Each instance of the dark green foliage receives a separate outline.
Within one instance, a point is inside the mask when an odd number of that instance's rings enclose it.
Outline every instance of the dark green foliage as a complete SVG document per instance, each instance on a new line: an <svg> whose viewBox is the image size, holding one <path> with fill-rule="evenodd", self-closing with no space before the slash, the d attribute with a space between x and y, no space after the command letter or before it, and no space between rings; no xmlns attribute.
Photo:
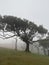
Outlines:
<svg viewBox="0 0 49 65"><path fill-rule="evenodd" d="M34 32L38 31L40 33L46 33L47 32L47 28L46 30L41 24L39 27L35 24L32 22L25 19L21 20L23 19L12 16L9 16L5 15L6 16L1 17L3 16L0 16L0 21L1 23L5 23L6 24L7 23L8 24L7 28L11 27L9 28L14 31L15 30L18 29L16 30L20 30L20 29L24 31L27 29L25 28L28 28L32 31L36 31ZM17 29L15 29L15 28L16 28Z"/></svg>
<svg viewBox="0 0 49 65"><path fill-rule="evenodd" d="M46 29L41 25L38 27L38 32L42 34L45 33L47 33L48 30Z"/></svg>
<svg viewBox="0 0 49 65"><path fill-rule="evenodd" d="M25 19L21 20L23 19L12 16L8 16L4 15L6 16L1 17L3 16L0 16L0 25L2 22L2 26L1 24L0 29L4 30L4 27L6 23L7 25L6 30L9 31L13 31L17 33L17 35L21 37L24 42L26 42L27 48L25 49L28 49L27 51L29 51L29 47L30 40L31 42L34 36L32 37L30 36L34 35L38 30L38 32L43 34L46 33L47 33L47 29L46 29L40 25L39 27L35 24L32 22ZM22 35L20 35L19 30L23 31L24 32L24 36ZM28 35L26 32L26 30L27 28L31 30L30 31Z"/></svg>

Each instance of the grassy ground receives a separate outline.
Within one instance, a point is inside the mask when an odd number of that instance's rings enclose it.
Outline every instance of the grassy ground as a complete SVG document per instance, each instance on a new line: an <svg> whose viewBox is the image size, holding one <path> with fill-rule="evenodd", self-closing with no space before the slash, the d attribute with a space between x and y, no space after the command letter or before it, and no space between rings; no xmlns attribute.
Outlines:
<svg viewBox="0 0 49 65"><path fill-rule="evenodd" d="M34 54L24 52L20 52L20 50L18 53L18 51L6 49L0 48L0 65L49 65L49 57L47 56L45 56Z"/></svg>

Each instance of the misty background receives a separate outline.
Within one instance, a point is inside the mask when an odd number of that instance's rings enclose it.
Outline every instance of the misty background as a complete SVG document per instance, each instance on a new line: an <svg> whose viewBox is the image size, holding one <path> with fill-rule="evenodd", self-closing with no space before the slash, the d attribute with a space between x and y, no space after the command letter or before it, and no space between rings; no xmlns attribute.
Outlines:
<svg viewBox="0 0 49 65"><path fill-rule="evenodd" d="M49 30L49 0L0 0L0 13L2 16L5 15L10 15L17 16L18 17L27 19L33 22L38 25L42 25Z"/></svg>

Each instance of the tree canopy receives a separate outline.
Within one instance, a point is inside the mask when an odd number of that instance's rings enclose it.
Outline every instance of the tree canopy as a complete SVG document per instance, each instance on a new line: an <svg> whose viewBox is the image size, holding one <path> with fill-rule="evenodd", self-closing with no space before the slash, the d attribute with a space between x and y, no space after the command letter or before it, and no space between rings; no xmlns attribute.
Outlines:
<svg viewBox="0 0 49 65"><path fill-rule="evenodd" d="M26 47L26 51L29 51L29 43L30 43L30 41L32 41L33 37L35 36L35 34L38 31L40 34L44 34L47 33L48 30L46 29L42 25L38 26L34 23L33 22L26 19L21 19L21 18L18 18L13 16L7 16L6 14L5 16L2 17L2 16L0 16L0 30L2 29L3 30L3 32L6 30L7 32L10 31L10 32L13 31L13 32L16 32L18 36L20 36L23 41L26 42L27 47ZM22 33L22 35L20 35L20 30L21 30L21 32L23 31L24 33ZM28 31L28 33L26 33L27 28L28 30L30 30L30 31ZM15 36L15 33L14 36ZM4 30L4 29L6 29Z"/></svg>

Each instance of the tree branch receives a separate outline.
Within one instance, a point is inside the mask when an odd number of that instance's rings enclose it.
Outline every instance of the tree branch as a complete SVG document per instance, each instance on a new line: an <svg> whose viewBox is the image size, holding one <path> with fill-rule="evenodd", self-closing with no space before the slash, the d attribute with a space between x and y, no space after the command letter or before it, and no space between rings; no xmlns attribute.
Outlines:
<svg viewBox="0 0 49 65"><path fill-rule="evenodd" d="M4 37L4 39L8 39L13 37L18 35L14 35L9 37Z"/></svg>
<svg viewBox="0 0 49 65"><path fill-rule="evenodd" d="M1 39L5 39L2 37L0 37Z"/></svg>

